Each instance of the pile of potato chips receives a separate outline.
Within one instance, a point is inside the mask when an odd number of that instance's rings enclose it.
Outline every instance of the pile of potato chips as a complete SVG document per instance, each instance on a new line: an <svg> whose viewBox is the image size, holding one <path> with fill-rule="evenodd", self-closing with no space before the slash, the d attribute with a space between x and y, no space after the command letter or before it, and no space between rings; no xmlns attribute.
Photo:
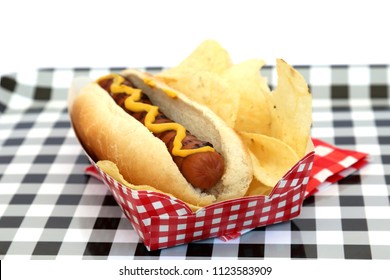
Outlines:
<svg viewBox="0 0 390 280"><path fill-rule="evenodd" d="M264 65L263 60L259 59L248 60L237 64L233 64L229 53L214 40L207 40L202 43L183 61L177 66L159 73L157 77L173 88L185 94L192 99L209 107L231 127L237 131L249 149L254 168L254 178L248 191L247 195L269 194L272 189L288 170L292 167L306 154L307 148L310 143L310 132L312 121L312 98L307 85L302 75L280 58L276 62L278 80L276 89L271 92L266 78L261 76L260 70Z"/></svg>

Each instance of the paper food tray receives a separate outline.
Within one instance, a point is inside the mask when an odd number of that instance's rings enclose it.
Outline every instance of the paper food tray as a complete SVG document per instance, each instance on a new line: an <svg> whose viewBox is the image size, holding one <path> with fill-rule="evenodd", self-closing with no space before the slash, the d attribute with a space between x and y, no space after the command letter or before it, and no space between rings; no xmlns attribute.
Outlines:
<svg viewBox="0 0 390 280"><path fill-rule="evenodd" d="M247 197L220 202L202 208L194 212L182 201L160 193L148 191L137 191L129 189L105 173L91 160L94 170L89 168L88 173L99 177L111 191L117 202L148 250L154 250L192 242L214 237L219 237L225 240L230 240L252 229L289 220L299 215L305 195L306 186L308 182L313 163L314 152L310 152L291 169L278 183L268 197L263 195Z"/></svg>
<svg viewBox="0 0 390 280"><path fill-rule="evenodd" d="M306 187L309 181L315 153L311 150L280 179L269 196L262 195L247 197L220 202L204 207L194 212L182 201L160 193L149 191L135 191L123 185L101 170L85 151L93 167L86 170L88 174L96 176L109 188L117 202L148 250L155 250L215 237L227 240L235 238L252 229L289 220L299 215L305 195ZM68 108L70 112L74 94L84 84L90 79L79 79L74 81L70 91Z"/></svg>

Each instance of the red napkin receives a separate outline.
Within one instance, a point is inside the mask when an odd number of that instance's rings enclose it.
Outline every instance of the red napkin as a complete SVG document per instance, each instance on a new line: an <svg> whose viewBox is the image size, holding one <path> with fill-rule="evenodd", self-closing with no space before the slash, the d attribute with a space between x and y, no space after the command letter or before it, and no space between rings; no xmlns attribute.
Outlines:
<svg viewBox="0 0 390 280"><path fill-rule="evenodd" d="M315 154L313 166L311 173L309 182L306 191L306 197L310 196L321 189L334 183L350 175L362 167L368 162L367 158L368 154L352 150L342 149L334 146L318 139L313 138L312 140L315 147Z"/></svg>

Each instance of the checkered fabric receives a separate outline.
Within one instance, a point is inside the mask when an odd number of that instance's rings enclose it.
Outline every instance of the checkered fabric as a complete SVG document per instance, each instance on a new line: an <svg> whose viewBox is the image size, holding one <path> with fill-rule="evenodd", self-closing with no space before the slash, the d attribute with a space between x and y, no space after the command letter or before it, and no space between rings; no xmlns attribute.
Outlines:
<svg viewBox="0 0 390 280"><path fill-rule="evenodd" d="M68 85L75 76L88 76L96 78L109 72L124 69L44 69L37 71L18 72L1 77L0 94L0 258L5 259L195 259L294 258L390 259L390 195L390 147L389 65L362 66L301 66L297 68L306 78L313 94L313 138L346 150L359 151L369 153L369 163L361 167L351 166L354 173L342 179L323 176L319 179L330 178L332 184L321 188L327 181L320 183L320 190L305 199L299 215L291 220L256 228L234 239L224 241L219 238L211 238L164 249L149 251L108 188L94 177L86 175L85 170L90 164L77 141L69 123L65 100ZM277 83L274 67L267 67L261 71L268 78L272 87ZM158 229L167 229L161 221ZM157 72L162 68L146 69Z"/></svg>

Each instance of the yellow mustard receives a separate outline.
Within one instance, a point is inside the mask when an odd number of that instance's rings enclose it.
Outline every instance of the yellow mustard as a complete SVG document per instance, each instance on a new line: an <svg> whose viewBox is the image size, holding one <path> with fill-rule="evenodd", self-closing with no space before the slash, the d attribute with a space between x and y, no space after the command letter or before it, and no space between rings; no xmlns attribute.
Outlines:
<svg viewBox="0 0 390 280"><path fill-rule="evenodd" d="M194 149L182 149L182 142L186 135L186 129L181 125L177 123L163 123L155 124L155 119L159 112L158 106L156 106L140 102L142 94L141 90L123 84L125 80L124 77L117 74L109 74L97 80L99 81L109 79L113 79L110 89L113 95L114 94L124 93L130 96L125 101L125 106L127 110L134 112L140 112L145 111L147 112L144 125L153 133L160 133L171 130L176 130L176 135L174 139L172 153L175 156L185 157L192 154L211 151L214 152L214 148L207 146ZM151 79L145 79L145 83L154 88L155 82ZM173 98L178 97L171 91L167 91L166 94Z"/></svg>

